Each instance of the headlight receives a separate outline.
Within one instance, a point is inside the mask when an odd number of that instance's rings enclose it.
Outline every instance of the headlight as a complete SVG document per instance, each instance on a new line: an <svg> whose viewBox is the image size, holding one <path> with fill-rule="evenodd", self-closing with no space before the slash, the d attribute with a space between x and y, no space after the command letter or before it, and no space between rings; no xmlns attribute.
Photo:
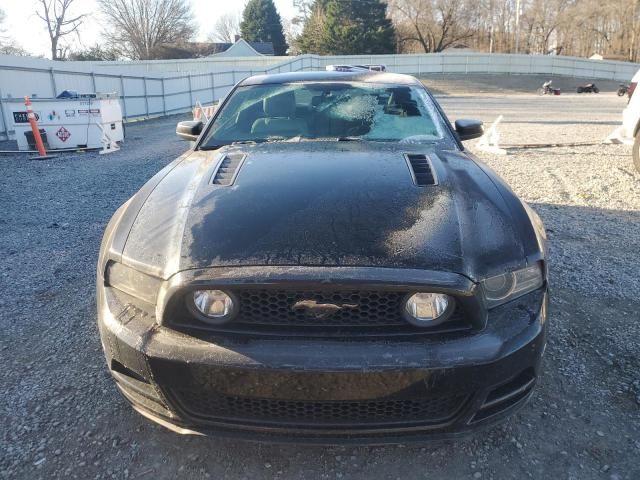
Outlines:
<svg viewBox="0 0 640 480"><path fill-rule="evenodd" d="M107 285L115 288L128 294L156 306L158 292L162 282L160 279L150 276L120 263L110 262L107 267L105 274L105 280Z"/></svg>
<svg viewBox="0 0 640 480"><path fill-rule="evenodd" d="M536 263L535 265L519 270L495 276L487 279L481 282L485 299L488 307L491 308L503 304L528 293L538 289L543 285L544 281L540 263Z"/></svg>
<svg viewBox="0 0 640 480"><path fill-rule="evenodd" d="M405 305L406 316L408 321L416 326L423 327L429 326L444 320L453 307L453 299L447 295L438 293L417 293L409 297Z"/></svg>
<svg viewBox="0 0 640 480"><path fill-rule="evenodd" d="M205 322L213 324L222 324L232 319L236 312L236 303L230 295L220 290L197 290L188 295L188 306L194 309L199 319Z"/></svg>

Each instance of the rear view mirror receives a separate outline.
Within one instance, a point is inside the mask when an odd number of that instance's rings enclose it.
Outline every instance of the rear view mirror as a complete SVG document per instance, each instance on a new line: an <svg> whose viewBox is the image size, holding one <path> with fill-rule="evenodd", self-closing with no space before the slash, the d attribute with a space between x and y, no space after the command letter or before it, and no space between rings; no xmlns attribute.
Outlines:
<svg viewBox="0 0 640 480"><path fill-rule="evenodd" d="M182 121L177 124L176 129L176 133L178 137L185 140L196 141L202 131L203 127L203 123L200 121Z"/></svg>
<svg viewBox="0 0 640 480"><path fill-rule="evenodd" d="M481 137L484 132L483 126L483 122L478 120L465 119L455 120L455 129L461 141L464 141Z"/></svg>

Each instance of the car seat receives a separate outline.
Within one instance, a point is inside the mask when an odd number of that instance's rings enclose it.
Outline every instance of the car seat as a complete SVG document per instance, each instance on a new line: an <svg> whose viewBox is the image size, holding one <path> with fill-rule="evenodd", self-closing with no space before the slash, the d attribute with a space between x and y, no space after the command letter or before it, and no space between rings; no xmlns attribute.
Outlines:
<svg viewBox="0 0 640 480"><path fill-rule="evenodd" d="M412 98L410 89L405 87L401 87L392 89L388 102L385 108L385 113L404 116L421 116L416 101Z"/></svg>
<svg viewBox="0 0 640 480"><path fill-rule="evenodd" d="M268 97L263 100L263 108L265 117L257 119L253 124L251 130L252 134L266 136L282 136L287 137L308 134L308 125L306 119L296 118L296 105L294 91L288 91L272 96Z"/></svg>

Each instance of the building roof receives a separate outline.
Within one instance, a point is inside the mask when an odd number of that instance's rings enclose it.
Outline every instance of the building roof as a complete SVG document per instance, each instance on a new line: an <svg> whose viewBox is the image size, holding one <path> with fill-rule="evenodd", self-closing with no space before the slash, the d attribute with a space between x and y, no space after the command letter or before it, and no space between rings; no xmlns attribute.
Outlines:
<svg viewBox="0 0 640 480"><path fill-rule="evenodd" d="M263 55L273 56L275 52L272 42L249 42L243 39L240 39L234 43L229 43L225 42L221 43L215 43L211 44L212 48L212 54L217 54L225 52L235 46L241 44L248 46L256 52L256 54Z"/></svg>
<svg viewBox="0 0 640 480"><path fill-rule="evenodd" d="M259 53L263 55L269 55L273 56L275 52L274 51L273 42L247 42L251 47Z"/></svg>

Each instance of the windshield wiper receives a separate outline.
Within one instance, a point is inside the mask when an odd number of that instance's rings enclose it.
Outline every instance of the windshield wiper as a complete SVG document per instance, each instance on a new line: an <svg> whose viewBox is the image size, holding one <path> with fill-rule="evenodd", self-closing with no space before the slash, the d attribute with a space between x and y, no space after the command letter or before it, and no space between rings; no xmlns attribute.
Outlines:
<svg viewBox="0 0 640 480"><path fill-rule="evenodd" d="M231 141L217 144L200 146L200 150L215 150L220 148L224 146L233 145L259 144L261 143L278 142L285 141L288 139L284 137L273 137L275 138L259 139L247 139L245 140Z"/></svg>

